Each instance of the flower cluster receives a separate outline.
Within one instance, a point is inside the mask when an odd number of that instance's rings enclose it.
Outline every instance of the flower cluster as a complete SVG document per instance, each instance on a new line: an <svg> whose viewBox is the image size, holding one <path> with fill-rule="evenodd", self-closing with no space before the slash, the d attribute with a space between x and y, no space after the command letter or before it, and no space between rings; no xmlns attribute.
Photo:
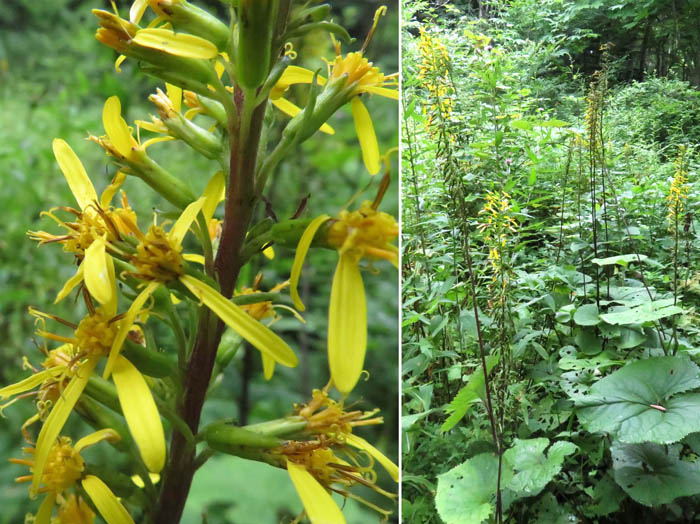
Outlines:
<svg viewBox="0 0 700 524"><path fill-rule="evenodd" d="M668 210L667 219L672 229L675 229L677 223L682 217L686 204L690 187L688 183L687 148L684 146L680 146L674 164L675 170L673 179L669 190L668 201Z"/></svg>
<svg viewBox="0 0 700 524"><path fill-rule="evenodd" d="M433 136L438 132L435 130L436 120L443 122L449 121L454 105L456 94L450 75L451 61L447 47L437 37L421 27L418 43L418 48L420 56L419 69L417 78L423 81L429 95L423 104L422 110L426 120L426 131Z"/></svg>
<svg viewBox="0 0 700 524"><path fill-rule="evenodd" d="M100 196L80 159L65 139L55 138L52 153L75 200L45 211L54 229L28 232L40 246L58 244L77 268L57 294L56 303L73 294L85 307L77 318L65 318L32 307L43 361L35 366L24 360L29 376L0 390L1 411L20 399L34 399L36 410L21 426L28 457L11 461L30 470L16 480L30 483L31 495L45 494L33 518L37 524L92 524L99 514L109 524L133 524L134 520L178 523L186 500L179 490L214 451L236 454L287 469L312 523L344 524L342 512L330 497L333 492L362 501L385 515L390 513L349 492L358 484L394 499L378 486L373 462L378 461L397 482L398 468L367 441L352 432L358 427L383 423L375 411L346 410L344 402L329 398L331 384L346 399L363 373L367 335L367 314L360 262L386 260L398 266L396 219L377 209L389 183L388 166L375 201L363 203L359 209L308 220L296 216L288 221L298 248L289 279L262 293L260 276L248 287L237 281L242 269L256 255L274 256L269 231L277 220L268 202L269 217L254 225L266 180L277 164L317 131L334 133L327 120L349 103L359 141L362 160L370 174L379 172L382 160L373 124L364 101L369 94L398 100L398 75L385 75L364 55L386 7L379 7L361 50L343 54L335 35L349 42L346 30L328 20L330 6L296 5L284 11L275 0L240 0L232 7L233 21L229 24L184 0L134 0L127 19L114 12L94 10L99 24L96 39L119 52L116 69L129 57L144 71L164 82L149 98L156 110L149 120L127 121L119 96L108 97L102 110L103 133L89 136L115 167L111 181ZM261 354L265 379L271 379L277 364L292 368L299 362L293 348L271 329L281 311L291 312L301 323L303 306L296 290L305 255L311 246L336 249L340 257L330 292L328 354L331 382L285 420L296 429L283 441L260 430L217 422L204 438L199 431L200 415L213 379L226 367L244 341ZM174 140L216 165L216 172L203 175L196 187L206 186L201 195L193 193L188 182L150 158L150 146ZM320 29L330 31L336 57L327 63L327 77L290 63L297 57L289 40ZM81 450L104 441L126 455L128 474L85 461ZM147 225L125 192L143 181L164 201ZM307 84L310 95L302 108L286 99L290 85ZM71 436L77 416L97 430L73 443ZM270 132L272 106L292 117L279 132ZM288 285L296 310L277 301ZM197 443L205 439L211 447L197 457ZM214 218L222 201L224 218ZM238 343L221 342L230 333ZM180 493L181 500L168 499L172 492Z"/></svg>

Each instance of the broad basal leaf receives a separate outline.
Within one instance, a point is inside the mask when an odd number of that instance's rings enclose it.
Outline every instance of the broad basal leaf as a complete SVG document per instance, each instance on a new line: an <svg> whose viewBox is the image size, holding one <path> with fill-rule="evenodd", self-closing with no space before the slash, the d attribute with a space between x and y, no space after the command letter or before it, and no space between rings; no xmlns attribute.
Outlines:
<svg viewBox="0 0 700 524"><path fill-rule="evenodd" d="M624 443L640 443L644 442L669 443L677 442L688 434L700 430L700 393L683 393L700 386L699 368L686 356L668 356L636 361L618 370L594 384L587 395L574 399L578 407L577 414L585 428L592 432L608 432Z"/></svg>
<svg viewBox="0 0 700 524"><path fill-rule="evenodd" d="M496 456L490 453L484 453L475 456L462 464L439 476L435 502L439 515L446 524L480 524L494 512L498 472L498 460ZM503 468L502 475L502 484L509 482L513 473L507 468Z"/></svg>
<svg viewBox="0 0 700 524"><path fill-rule="evenodd" d="M683 309L678 306L673 306L673 299L666 299L649 302L645 302L635 307L610 313L599 315L606 322L613 325L636 324L640 324L646 322L652 322L667 317L682 313Z"/></svg>
<svg viewBox="0 0 700 524"><path fill-rule="evenodd" d="M515 492L518 498L538 495L550 481L560 472L565 457L575 452L577 447L574 443L563 441L555 442L545 456L544 452L550 443L548 438L536 438L523 440L515 439L513 446L504 452L503 460L505 465L514 470L514 474L510 482L505 486Z"/></svg>
<svg viewBox="0 0 700 524"><path fill-rule="evenodd" d="M586 326L598 325L601 321L598 309L596 304L584 304L576 310L576 312L574 315L574 322L579 325Z"/></svg>
<svg viewBox="0 0 700 524"><path fill-rule="evenodd" d="M644 255L630 254L620 255L604 258L595 258L590 261L600 266L604 266L616 264L618 265L625 266L632 262L642 262L648 259L648 256Z"/></svg>
<svg viewBox="0 0 700 524"><path fill-rule="evenodd" d="M625 444L616 441L611 447L615 480L626 493L634 500L647 506L653 506L669 503L678 497L695 495L700 493L700 464L679 460L679 454L682 446L678 444L670 446L662 446L654 443L634 444Z"/></svg>

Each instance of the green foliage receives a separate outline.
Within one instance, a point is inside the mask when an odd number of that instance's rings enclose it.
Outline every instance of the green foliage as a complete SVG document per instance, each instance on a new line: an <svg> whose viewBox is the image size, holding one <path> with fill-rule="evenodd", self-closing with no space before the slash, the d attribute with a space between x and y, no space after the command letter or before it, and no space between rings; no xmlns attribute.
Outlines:
<svg viewBox="0 0 700 524"><path fill-rule="evenodd" d="M634 68L618 58L637 53L633 44L648 20L665 20L651 37L655 46L672 19L659 2L472 1L456 9L415 1L405 5L403 150L403 447L405 523L581 523L687 522L700 516L700 497L691 484L698 470L697 398L700 384L697 276L698 228L697 155L690 153L686 172L690 185L682 220L668 220L671 182L678 170L678 145L698 142L695 129L700 102L682 75L681 64L665 78L632 83ZM434 47L444 46L451 60L442 77L427 73L424 64L428 42ZM600 43L615 41L604 63ZM439 110L443 97L452 100L450 111ZM676 490L661 488L667 473ZM487 361L488 383L483 379L482 358ZM678 2L679 13L692 7Z"/></svg>

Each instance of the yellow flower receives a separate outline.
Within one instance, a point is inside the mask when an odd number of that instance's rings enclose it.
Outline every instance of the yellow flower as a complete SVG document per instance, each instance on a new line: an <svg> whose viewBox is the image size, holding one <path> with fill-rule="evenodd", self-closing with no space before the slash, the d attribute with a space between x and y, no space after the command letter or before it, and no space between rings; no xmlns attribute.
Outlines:
<svg viewBox="0 0 700 524"><path fill-rule="evenodd" d="M226 324L257 349L279 363L289 367L295 367L298 362L297 357L288 345L276 334L223 296L214 288L185 272L184 257L180 254L184 238L192 223L201 211L205 211L205 219L211 219L208 208L213 215L213 210L220 197L220 189L218 183L210 183L205 191L204 196L187 206L167 234L159 225L152 225L146 234L137 230L136 235L140 242L137 248L137 253L130 259L137 271L131 275L147 282L144 288L134 300L123 320L119 331L114 340L104 372L105 379L109 376L119 356L119 352L131 326L148 298L161 286L171 282L178 281L220 318Z"/></svg>
<svg viewBox="0 0 700 524"><path fill-rule="evenodd" d="M398 235L398 225L391 215L377 211L378 202L365 201L360 209L352 212L343 209L335 220L326 215L319 216L310 223L300 239L290 277L291 295L296 308L303 311L304 306L298 294L297 287L305 256L318 229L327 221L332 221L326 232L326 242L338 250L339 258L332 284L329 311L328 342L328 355L332 381L339 391L346 395L352 390L359 379L363 368L366 349L367 329L367 318L365 292L359 266L360 259L365 258L371 261L385 259L398 268L398 249L389 243Z"/></svg>
<svg viewBox="0 0 700 524"><path fill-rule="evenodd" d="M86 502L81 498L73 494L64 499L60 504L58 511L58 517L51 521L52 524L94 524L95 514Z"/></svg>
<svg viewBox="0 0 700 524"><path fill-rule="evenodd" d="M49 524L57 500L64 492L79 483L95 505L102 516L108 524L135 524L132 518L106 484L94 475L85 474L85 463L79 452L104 440L112 442L120 440L120 436L112 429L103 429L80 439L73 447L70 437L58 437L49 448L45 463L40 475L41 487L35 492L46 493L35 518L35 524ZM86 505L72 495L59 508L59 522L72 524L91 523L95 517ZM37 450L25 447L26 452L36 457L32 459L10 459L10 462L26 466L33 470L36 478ZM17 478L18 483L32 480L32 474Z"/></svg>
<svg viewBox="0 0 700 524"><path fill-rule="evenodd" d="M61 384L61 391L43 425L37 438L32 489L37 490L53 443L59 434L85 388L92 373L100 360L110 354L121 330L130 330L131 323L127 326L116 314L116 303L114 309L104 306L93 310L76 326L64 320L60 321L74 328L73 337L67 337L40 330L36 333L44 338L70 344L71 363L75 366L69 370L70 378L67 384ZM165 463L165 437L159 413L148 384L137 368L121 355L114 360L113 378L124 417L146 467L151 471L159 472ZM33 315L40 317L58 318L32 310ZM118 344L123 344L124 338Z"/></svg>
<svg viewBox="0 0 700 524"><path fill-rule="evenodd" d="M344 81L345 85L343 91L344 103L350 102L354 122L362 152L363 161L370 174L375 175L380 170L380 154L374 127L368 111L359 97L364 94L375 94L398 101L398 73L386 76L364 56L364 51L369 43L376 27L380 16L386 12L386 6L381 6L375 14L373 25L360 52L352 52L342 56L339 42L335 44L336 58L328 64L329 79L316 75L318 85L333 84ZM296 116L302 109L280 96L293 84L312 83L315 72L296 66L289 66L270 93L270 98L273 105L291 117ZM321 131L332 134L332 128L321 127Z"/></svg>
<svg viewBox="0 0 700 524"><path fill-rule="evenodd" d="M107 187L98 200L95 190L80 160L67 143L60 139L54 139L53 144L53 151L60 168L81 210L63 208L76 216L76 222L65 222L57 217L52 211L44 213L66 230L65 235L54 235L41 231L29 231L30 237L41 244L57 242L61 243L65 251L74 253L81 263L75 275L69 279L57 295L56 302L64 298L79 284L84 281L89 293L101 304L110 304L116 301L114 268L112 259L106 250L106 242L119 240L121 235L129 232L126 224L135 218L134 212L129 208L127 200L123 196L121 209L115 209L110 206L111 201L125 179L125 175L121 172L116 175L112 183Z"/></svg>

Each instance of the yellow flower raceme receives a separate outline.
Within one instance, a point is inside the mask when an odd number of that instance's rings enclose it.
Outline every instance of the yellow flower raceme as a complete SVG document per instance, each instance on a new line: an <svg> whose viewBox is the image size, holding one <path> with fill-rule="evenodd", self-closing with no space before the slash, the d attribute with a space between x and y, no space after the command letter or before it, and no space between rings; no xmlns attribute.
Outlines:
<svg viewBox="0 0 700 524"><path fill-rule="evenodd" d="M125 179L124 173L117 173L113 181L98 199L94 188L80 160L67 143L60 139L55 139L53 143L54 155L81 210L63 208L76 216L75 222L66 222L58 218L52 211L45 213L67 231L62 235L55 235L41 231L29 231L29 236L41 244L57 242L62 244L65 251L74 253L80 264L77 273L68 280L57 296L56 303L64 298L76 286L84 281L89 292L100 304L108 304L116 301L116 295L113 291L115 278L112 257L106 252L106 242L119 240L121 235L129 233L126 224L135 218L135 214L129 207L125 195L122 199L122 208L116 210L109 205Z"/></svg>
<svg viewBox="0 0 700 524"><path fill-rule="evenodd" d="M398 249L390 243L398 236L398 225L391 215L376 210L376 203L365 201L359 210L351 211L343 210L327 229L326 242L338 250L339 258L332 284L329 311L328 342L328 356L332 380L337 389L345 395L351 391L359 379L363 368L366 349L367 329L366 299L359 264L362 257L371 261L383 259L390 261L394 266L398 267ZM294 261L290 278L292 298L297 309L305 310L298 294L297 287L305 256L317 231L330 217L322 214L311 222L301 237Z"/></svg>
<svg viewBox="0 0 700 524"><path fill-rule="evenodd" d="M54 507L59 497L63 497L63 493L79 484L88 495L108 524L135 524L132 518L106 484L94 475L86 475L84 461L80 454L83 449L105 440L113 442L120 440L120 436L112 429L103 429L81 439L73 446L70 437L57 437L49 448L45 462L42 468L39 481L41 485L37 492L46 494L34 519L35 524L50 524ZM94 520L94 514L86 504L71 494L61 505L57 522L64 524L91 524ZM38 449L24 448L30 455L34 455L34 459L10 459L10 462L27 466L36 474L37 460L36 456ZM17 482L32 481L33 475L18 477Z"/></svg>

